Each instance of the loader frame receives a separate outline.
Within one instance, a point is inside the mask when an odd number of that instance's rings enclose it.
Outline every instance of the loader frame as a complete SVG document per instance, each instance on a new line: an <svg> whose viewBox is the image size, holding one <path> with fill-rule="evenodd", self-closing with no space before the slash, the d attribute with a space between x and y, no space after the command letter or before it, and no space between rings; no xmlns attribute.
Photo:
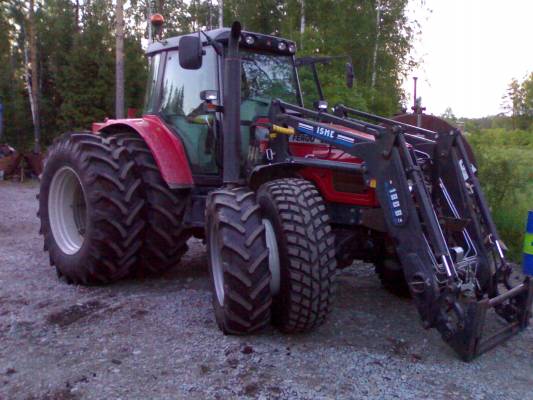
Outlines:
<svg viewBox="0 0 533 400"><path fill-rule="evenodd" d="M302 162L288 154L287 133L295 132L316 138L363 160L361 168L369 185L374 181L377 197L382 208L388 233L394 241L412 295L425 327L438 329L444 339L467 362L497 345L528 326L533 295L533 283L528 276L518 285L512 287L509 281L511 267L505 258L500 240L482 191L465 148L463 137L458 129L440 133L398 122L340 105L335 108L335 114L313 111L278 100L273 103L270 116L274 133L279 132L271 143L274 155L271 166L281 163ZM476 277L469 276L454 259L433 204L435 193L439 189L451 197L449 202L454 208L456 222L469 237L477 253ZM482 338L486 313L491 307L495 309L499 316L508 322L506 326L487 338ZM424 174L415 154L415 150L431 155L431 170ZM485 296L476 293L472 286L474 282L484 287ZM427 174L432 177L433 195L428 191ZM381 125L355 119L351 114L375 121ZM330 162L323 168L338 168L338 163ZM503 284L506 290L500 294L499 287ZM494 254L497 260L488 260ZM290 132L278 127L291 128Z"/></svg>

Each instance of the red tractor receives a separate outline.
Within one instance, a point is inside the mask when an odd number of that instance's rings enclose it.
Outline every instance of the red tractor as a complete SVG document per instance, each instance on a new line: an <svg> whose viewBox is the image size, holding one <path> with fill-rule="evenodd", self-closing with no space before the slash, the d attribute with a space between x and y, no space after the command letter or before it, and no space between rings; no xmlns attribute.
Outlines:
<svg viewBox="0 0 533 400"><path fill-rule="evenodd" d="M44 243L58 274L71 284L95 284L111 282L135 273L158 273L176 265L187 248L187 239L194 236L206 239L215 317L222 332L232 334L254 333L272 322L283 332L304 332L323 323L331 309L336 269L360 259L375 263L378 274L387 288L411 295L426 328L433 327L467 361L528 325L533 290L529 278L513 287L509 278L511 272L461 135L455 130L436 132L365 113L340 105L332 113L320 98L314 110L303 108L294 43L278 37L242 31L238 22L229 29L219 29L153 42L146 51L151 64L143 118L104 121L93 125L93 132L64 133L49 150L41 182L39 212ZM505 329L488 339L480 340L485 313L491 307L506 324Z"/></svg>

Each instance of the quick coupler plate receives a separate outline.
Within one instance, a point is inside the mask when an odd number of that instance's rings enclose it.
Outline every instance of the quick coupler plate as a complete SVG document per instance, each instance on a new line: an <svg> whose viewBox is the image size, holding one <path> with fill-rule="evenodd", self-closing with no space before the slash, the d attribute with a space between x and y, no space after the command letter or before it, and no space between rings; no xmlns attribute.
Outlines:
<svg viewBox="0 0 533 400"><path fill-rule="evenodd" d="M533 282L530 277L526 277L522 283L495 297L461 304L464 308L464 319L458 324L459 328L452 334L444 338L461 357L465 361L470 361L507 340L527 327L530 319L533 296ZM487 337L483 337L487 311L494 308L498 315L505 323L504 327Z"/></svg>

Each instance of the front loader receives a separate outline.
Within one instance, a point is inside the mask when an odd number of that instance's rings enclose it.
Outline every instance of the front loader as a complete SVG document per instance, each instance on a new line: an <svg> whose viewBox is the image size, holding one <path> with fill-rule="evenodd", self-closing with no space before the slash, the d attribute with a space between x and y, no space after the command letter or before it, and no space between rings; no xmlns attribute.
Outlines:
<svg viewBox="0 0 533 400"><path fill-rule="evenodd" d="M41 183L39 215L46 248L59 275L71 283L94 284L110 282L126 276L160 272L177 265L191 235L205 239L216 321L225 334L250 334L272 323L285 333L305 332L323 323L331 310L336 269L358 259L375 263L385 284L402 286L411 294L426 328L435 327L464 360L470 360L528 325L533 291L529 278L513 286L504 252L466 150L464 139L455 131L436 133L338 105L333 114L319 101L316 111L305 108L295 59L296 45L289 40L242 30L237 22L232 27L155 41L148 49L150 68L144 117L95 123L92 133L68 133L59 138L49 151ZM507 326L488 339L481 340L485 312L492 307Z"/></svg>
<svg viewBox="0 0 533 400"><path fill-rule="evenodd" d="M340 105L335 107L335 115L308 110L279 101L274 104L272 119L274 124L291 127L294 131L311 136L340 148L363 161L360 165L365 181L375 188L387 234L395 244L395 254L402 267L406 282L426 328L436 327L444 338L465 360L469 360L495 346L527 326L530 317L533 286L529 277L514 286L511 281L512 268L505 258L502 244L495 227L459 130L438 133L359 111ZM491 307L508 324L483 341L482 336L486 313ZM353 115L373 119L378 125L355 119ZM290 159L290 155L277 153L280 159ZM361 210L363 222L368 210ZM370 227L378 222L374 221L365 223Z"/></svg>

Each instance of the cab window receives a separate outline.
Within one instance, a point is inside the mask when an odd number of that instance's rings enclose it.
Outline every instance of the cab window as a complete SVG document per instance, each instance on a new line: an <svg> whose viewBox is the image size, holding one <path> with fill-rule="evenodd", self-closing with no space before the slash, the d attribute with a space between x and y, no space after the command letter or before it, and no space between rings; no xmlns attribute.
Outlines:
<svg viewBox="0 0 533 400"><path fill-rule="evenodd" d="M202 68L195 70L188 70L181 68L179 62L178 51L170 51L167 56L163 81L160 114L166 122L176 130L185 146L190 162L193 174L208 174L217 173L218 169L216 164L215 147L216 121L212 114L206 114L203 110L203 103L200 97L200 92L204 90L218 90L218 73L217 56L212 46L204 47L206 54L204 55Z"/></svg>
<svg viewBox="0 0 533 400"><path fill-rule="evenodd" d="M149 66L148 81L146 90L144 112L146 114L157 112L156 107L157 107L156 103L155 92L158 76L161 56L161 53L157 53L149 59Z"/></svg>

